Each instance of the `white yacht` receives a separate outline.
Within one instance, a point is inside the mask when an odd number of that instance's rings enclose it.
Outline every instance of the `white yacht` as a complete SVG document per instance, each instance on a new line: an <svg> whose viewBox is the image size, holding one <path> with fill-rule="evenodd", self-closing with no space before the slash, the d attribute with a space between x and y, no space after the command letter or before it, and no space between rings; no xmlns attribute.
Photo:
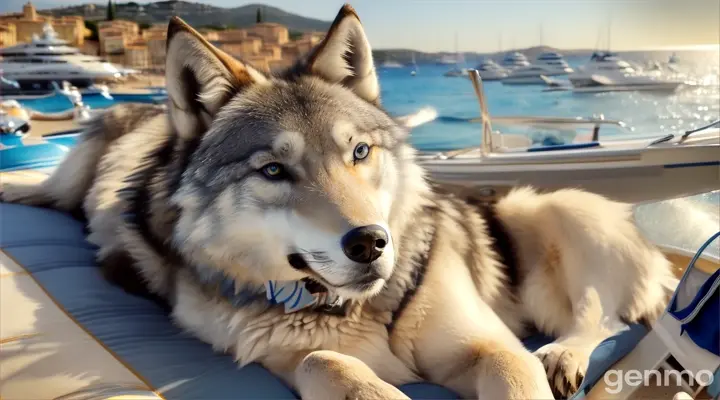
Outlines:
<svg viewBox="0 0 720 400"><path fill-rule="evenodd" d="M437 59L435 63L438 65L453 65L457 63L458 61L456 57L451 55L443 55L441 58Z"/></svg>
<svg viewBox="0 0 720 400"><path fill-rule="evenodd" d="M469 72L468 68L464 67L465 63L464 57L461 53L457 53L456 58L456 62L454 67L444 73L443 76L448 77L461 77L468 76Z"/></svg>
<svg viewBox="0 0 720 400"><path fill-rule="evenodd" d="M530 63L525 55L521 53L517 52L513 52L511 53L507 53L502 60L500 64L503 68L510 70L517 68L529 66Z"/></svg>
<svg viewBox="0 0 720 400"><path fill-rule="evenodd" d="M574 71L569 65L562 55L556 52L544 52L539 55L536 60L535 64L555 72L553 75L563 75L572 73Z"/></svg>
<svg viewBox="0 0 720 400"><path fill-rule="evenodd" d="M637 90L674 92L684 82L672 80L667 80L658 75L645 74L632 67L628 62L623 60L615 54L610 52L595 52L587 64L574 73L570 74L568 78L573 87L573 91L578 92L633 91Z"/></svg>
<svg viewBox="0 0 720 400"><path fill-rule="evenodd" d="M396 61L391 60L387 60L380 64L381 69L382 68L387 69L393 68L392 69L402 68L405 66L404 65Z"/></svg>
<svg viewBox="0 0 720 400"><path fill-rule="evenodd" d="M498 80L507 77L508 71L489 58L485 58L480 64L478 64L475 68L479 73L483 81Z"/></svg>
<svg viewBox="0 0 720 400"><path fill-rule="evenodd" d="M112 64L96 56L82 54L79 49L69 46L68 42L58 38L56 33L50 24L46 24L43 29L43 34L39 37L35 34L30 43L13 46L0 49L0 73L4 78L18 82L22 90L33 91L52 91L52 82L60 83L66 81L79 88L87 87L96 82L116 80L123 77L126 72L123 68Z"/></svg>
<svg viewBox="0 0 720 400"><path fill-rule="evenodd" d="M535 63L511 69L506 78L502 80L504 84L547 84L548 77L562 75L566 75L574 72L561 55L555 52L546 52L539 55Z"/></svg>

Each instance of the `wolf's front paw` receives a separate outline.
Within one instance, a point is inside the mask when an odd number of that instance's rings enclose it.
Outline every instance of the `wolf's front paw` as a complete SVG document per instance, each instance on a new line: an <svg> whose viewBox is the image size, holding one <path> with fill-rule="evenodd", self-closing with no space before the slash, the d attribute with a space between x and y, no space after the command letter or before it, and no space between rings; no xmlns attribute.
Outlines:
<svg viewBox="0 0 720 400"><path fill-rule="evenodd" d="M0 202L11 203L22 203L24 198L32 197L33 187L20 185L9 183L2 182L4 183L0 183Z"/></svg>
<svg viewBox="0 0 720 400"><path fill-rule="evenodd" d="M374 381L364 382L357 382L358 384L352 387L349 387L344 396L338 398L353 400L363 400L367 399L378 400L410 400L410 398L393 386L379 379Z"/></svg>
<svg viewBox="0 0 720 400"><path fill-rule="evenodd" d="M357 358L330 351L317 351L306 356L296 370L297 384L303 399L336 400L350 399L355 400L404 400L409 398L397 388L382 380L365 364Z"/></svg>
<svg viewBox="0 0 720 400"><path fill-rule="evenodd" d="M534 354L540 359L544 366L551 387L555 398L565 399L573 395L578 389L585 375L589 360L589 354L583 350L565 346L558 343L550 343L537 350Z"/></svg>

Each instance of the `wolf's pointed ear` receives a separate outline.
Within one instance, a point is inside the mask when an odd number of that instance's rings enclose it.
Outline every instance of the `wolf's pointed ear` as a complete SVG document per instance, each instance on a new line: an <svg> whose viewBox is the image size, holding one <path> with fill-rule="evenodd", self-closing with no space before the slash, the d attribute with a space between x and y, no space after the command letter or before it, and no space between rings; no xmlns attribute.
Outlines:
<svg viewBox="0 0 720 400"><path fill-rule="evenodd" d="M169 22L167 36L166 67L166 84L169 97L169 105L171 121L176 130L183 138L190 139L206 131L214 116L236 93L252 84L266 81L265 76L251 67L235 59L212 45L199 33L178 17L173 17Z"/></svg>
<svg viewBox="0 0 720 400"><path fill-rule="evenodd" d="M346 3L340 10L323 41L313 50L307 61L307 67L310 73L320 76L333 83L340 83L352 90L360 97L377 105L380 101L380 90L372 55L372 50L358 16L353 8Z"/></svg>

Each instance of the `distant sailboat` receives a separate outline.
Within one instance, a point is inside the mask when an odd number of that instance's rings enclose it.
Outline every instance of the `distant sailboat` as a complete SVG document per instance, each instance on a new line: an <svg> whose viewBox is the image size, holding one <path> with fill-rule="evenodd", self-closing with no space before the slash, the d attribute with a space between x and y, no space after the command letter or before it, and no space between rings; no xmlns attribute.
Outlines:
<svg viewBox="0 0 720 400"><path fill-rule="evenodd" d="M389 55L387 55L384 62L380 64L380 67L384 69L387 68L402 68L405 66L404 65L398 62L391 59Z"/></svg>
<svg viewBox="0 0 720 400"><path fill-rule="evenodd" d="M456 63L454 68L444 73L444 76L448 77L452 77L469 76L468 68L461 68L460 66L461 62L464 66L464 57L460 54L458 50L458 46L457 33L455 35L455 51L456 55L455 57Z"/></svg>
<svg viewBox="0 0 720 400"><path fill-rule="evenodd" d="M438 65L455 65L457 62L457 58L450 55L444 55L436 61L437 66Z"/></svg>
<svg viewBox="0 0 720 400"><path fill-rule="evenodd" d="M413 51L412 56L412 65L411 76L416 76L418 68L417 63L416 65L415 55Z"/></svg>

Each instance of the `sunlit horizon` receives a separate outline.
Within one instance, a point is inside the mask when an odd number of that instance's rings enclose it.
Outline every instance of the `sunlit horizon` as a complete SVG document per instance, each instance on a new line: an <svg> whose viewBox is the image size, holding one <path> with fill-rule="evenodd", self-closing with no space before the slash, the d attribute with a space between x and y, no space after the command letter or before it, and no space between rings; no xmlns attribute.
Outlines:
<svg viewBox="0 0 720 400"><path fill-rule="evenodd" d="M566 50L609 49L613 51L682 50L715 50L720 42L720 2L716 0L688 0L681 2L673 0L549 0L545 1L515 0L357 0L349 2L359 14L371 43L375 49L409 49L425 52L469 52L488 53L533 47L541 45ZM315 0L309 1L287 0L201 0L195 2L224 7L238 7L251 4L272 6L297 15L330 22L346 0ZM32 2L40 9L90 3L105 5L108 0L38 0ZM19 12L26 0L5 0L0 6L0 12Z"/></svg>
<svg viewBox="0 0 720 400"><path fill-rule="evenodd" d="M716 52L720 52L720 43L712 43L710 44L696 44L680 46L665 46L655 47L644 49L640 49L638 50L655 51L703 51L710 52L714 51Z"/></svg>

